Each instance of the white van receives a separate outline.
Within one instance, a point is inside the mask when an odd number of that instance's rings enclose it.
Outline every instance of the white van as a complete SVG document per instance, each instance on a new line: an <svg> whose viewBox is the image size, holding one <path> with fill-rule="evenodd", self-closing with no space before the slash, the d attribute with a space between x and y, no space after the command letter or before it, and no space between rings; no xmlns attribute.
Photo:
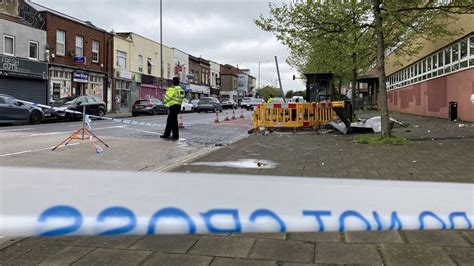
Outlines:
<svg viewBox="0 0 474 266"><path fill-rule="evenodd" d="M291 102L295 102L304 103L305 101L303 97L304 96L293 96L290 101Z"/></svg>

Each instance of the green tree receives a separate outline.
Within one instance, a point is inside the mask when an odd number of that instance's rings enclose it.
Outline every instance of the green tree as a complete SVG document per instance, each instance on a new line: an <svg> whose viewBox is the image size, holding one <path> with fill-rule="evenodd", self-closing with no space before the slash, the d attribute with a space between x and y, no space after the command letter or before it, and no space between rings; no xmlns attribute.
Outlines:
<svg viewBox="0 0 474 266"><path fill-rule="evenodd" d="M285 98L292 98L294 95L294 91L292 90L290 90L285 93Z"/></svg>
<svg viewBox="0 0 474 266"><path fill-rule="evenodd" d="M375 59L375 49L368 49L372 45L371 30L363 26L369 19L370 4L363 1L316 1L309 0L295 2L289 5L283 4L279 6L270 3L270 17L265 19L262 15L255 23L264 30L274 33L278 40L290 48L290 58L286 61L301 73L322 72L333 72L340 83L351 80L353 88L356 84L358 75L366 71ZM352 90L354 96L356 90Z"/></svg>
<svg viewBox="0 0 474 266"><path fill-rule="evenodd" d="M410 1L384 0L372 0L372 8L373 22L370 26L374 29L376 39L377 65L379 82L382 131L384 137L391 137L390 120L389 114L386 84L385 61L385 55L389 52L393 51L398 54L415 55L420 50L421 38L427 39L438 38L448 35L455 34L457 32L450 32L447 27L447 21L456 19L455 15L462 14L474 14L474 2L471 0L454 0L450 1L436 0L416 0Z"/></svg>
<svg viewBox="0 0 474 266"><path fill-rule="evenodd" d="M268 85L257 91L257 95L258 97L263 99L266 101L270 98L277 97L281 97L283 96L280 89L279 88Z"/></svg>

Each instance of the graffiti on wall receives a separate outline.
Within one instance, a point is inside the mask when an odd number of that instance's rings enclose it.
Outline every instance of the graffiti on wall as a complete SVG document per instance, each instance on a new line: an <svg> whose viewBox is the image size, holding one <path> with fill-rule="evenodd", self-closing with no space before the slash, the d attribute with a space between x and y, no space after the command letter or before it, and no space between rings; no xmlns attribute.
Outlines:
<svg viewBox="0 0 474 266"><path fill-rule="evenodd" d="M37 28L40 29L45 29L45 23L46 23L44 15L41 14L24 2L22 0L22 2L19 7L19 12L18 16L19 16L22 23L31 27Z"/></svg>

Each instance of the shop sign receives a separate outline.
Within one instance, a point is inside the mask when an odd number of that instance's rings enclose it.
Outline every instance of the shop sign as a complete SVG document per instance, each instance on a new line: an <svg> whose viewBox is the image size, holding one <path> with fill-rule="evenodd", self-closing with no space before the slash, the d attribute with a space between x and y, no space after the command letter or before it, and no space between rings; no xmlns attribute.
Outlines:
<svg viewBox="0 0 474 266"><path fill-rule="evenodd" d="M73 75L73 80L74 82L83 83L88 83L89 75L88 73L80 72L74 72Z"/></svg>
<svg viewBox="0 0 474 266"><path fill-rule="evenodd" d="M47 64L42 62L33 61L16 57L12 57L3 55L0 55L0 73L5 76L21 77L26 78L43 79L47 80Z"/></svg>
<svg viewBox="0 0 474 266"><path fill-rule="evenodd" d="M123 79L132 80L133 78L133 74L131 72L124 70L117 70L117 77Z"/></svg>
<svg viewBox="0 0 474 266"><path fill-rule="evenodd" d="M82 56L75 56L74 59L74 64L77 65L86 65L86 57Z"/></svg>

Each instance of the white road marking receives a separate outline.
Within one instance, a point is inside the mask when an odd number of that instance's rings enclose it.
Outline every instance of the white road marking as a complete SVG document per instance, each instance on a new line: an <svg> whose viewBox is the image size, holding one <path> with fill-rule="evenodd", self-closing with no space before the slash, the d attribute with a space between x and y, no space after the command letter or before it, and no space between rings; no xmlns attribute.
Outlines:
<svg viewBox="0 0 474 266"><path fill-rule="evenodd" d="M137 129L135 128L123 128L129 130L142 132L147 133L153 134L156 135L162 135L159 133L150 131Z"/></svg>
<svg viewBox="0 0 474 266"><path fill-rule="evenodd" d="M0 132L8 132L23 131L32 129L34 128L20 128L18 129L14 129L4 130L0 130Z"/></svg>
<svg viewBox="0 0 474 266"><path fill-rule="evenodd" d="M29 153L37 152L47 150L51 150L56 146L54 146L50 147L44 148L32 150L27 150L18 152L3 154L0 155L0 157L4 157L16 155L22 154ZM68 146L73 146L81 144L82 143L72 143L70 144L66 145ZM66 147L63 145L62 145L57 148Z"/></svg>
<svg viewBox="0 0 474 266"><path fill-rule="evenodd" d="M45 133L31 134L30 137L40 136L51 135L68 134L74 133L70 131L64 131L62 132L53 132ZM127 126L125 125L122 125L118 126L105 127L99 128L93 128L92 131L107 129L116 128L123 128Z"/></svg>

